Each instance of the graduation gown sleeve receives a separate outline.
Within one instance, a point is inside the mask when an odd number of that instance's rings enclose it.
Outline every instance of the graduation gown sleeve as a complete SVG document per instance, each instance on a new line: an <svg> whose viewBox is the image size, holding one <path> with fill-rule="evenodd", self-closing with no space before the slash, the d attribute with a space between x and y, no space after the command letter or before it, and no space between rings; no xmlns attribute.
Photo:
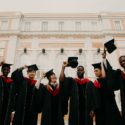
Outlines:
<svg viewBox="0 0 125 125"><path fill-rule="evenodd" d="M93 120L91 116L90 118L90 113L92 110L93 112L95 108L94 107L94 98L93 89L94 87L92 82L90 82L86 85L85 98L86 102L85 107L86 107L85 110L86 108L85 115L85 125L93 125Z"/></svg>
<svg viewBox="0 0 125 125"><path fill-rule="evenodd" d="M32 108L33 112L40 113L41 113L43 108L44 99L45 95L44 97L45 91L45 86L42 84L41 83L39 89L35 88L34 89L33 97L32 104Z"/></svg>
<svg viewBox="0 0 125 125"><path fill-rule="evenodd" d="M15 70L12 74L12 78L14 81L14 85L16 90L15 109L15 113L13 123L12 125L16 125L19 124L17 125L31 124L29 123L33 120L30 120L33 114L32 113L31 109L32 103L32 94L34 90L34 85L31 85L33 84L29 82L33 82L28 79L29 78L24 78L23 74L21 69L19 69ZM36 123L36 115L33 122L34 124L35 125ZM30 118L28 118L29 116Z"/></svg>
<svg viewBox="0 0 125 125"><path fill-rule="evenodd" d="M78 89L77 84L76 84L74 79L70 77L65 77L65 78L62 84L63 87L61 88L64 88L64 91L62 92L63 96L63 100L65 103L64 102L65 108L65 113L67 113L68 109L68 100L70 101L69 106L69 125L78 125Z"/></svg>
<svg viewBox="0 0 125 125"><path fill-rule="evenodd" d="M13 92L14 92L13 87L13 82L10 78L6 78L7 81L5 82L1 76L0 81L0 124L7 125L11 124L10 123L10 119L11 113L13 110L14 101L14 97Z"/></svg>
<svg viewBox="0 0 125 125"><path fill-rule="evenodd" d="M69 93L69 86L68 82L67 84L68 80L66 77L63 82L60 82L60 94L61 98L62 108L63 115L66 115L68 112L68 103L70 94Z"/></svg>
<svg viewBox="0 0 125 125"><path fill-rule="evenodd" d="M116 70L112 69L112 68L108 60L106 60L107 66L107 68L104 64L104 69L106 73L107 82L108 88L114 91L119 90L120 89L119 78L120 74L119 76L120 72L120 70Z"/></svg>
<svg viewBox="0 0 125 125"><path fill-rule="evenodd" d="M19 91L19 87L21 83L24 79L23 72L22 74L22 69L18 69L16 70L12 73L11 77L13 80L15 84L14 85L17 93Z"/></svg>

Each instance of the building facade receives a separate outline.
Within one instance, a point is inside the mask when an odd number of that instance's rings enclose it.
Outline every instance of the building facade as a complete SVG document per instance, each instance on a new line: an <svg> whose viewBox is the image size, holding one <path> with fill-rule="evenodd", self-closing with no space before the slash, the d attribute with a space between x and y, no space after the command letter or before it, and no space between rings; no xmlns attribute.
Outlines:
<svg viewBox="0 0 125 125"><path fill-rule="evenodd" d="M43 72L53 68L58 76L60 72L61 66L63 61L66 61L69 56L78 56L79 65L83 65L85 67L86 75L91 78L95 77L94 76L93 71L91 64L97 62L101 60L101 55L99 51L100 48L102 52L104 47L103 48L104 43L113 38L115 39L115 43L118 47L117 51L113 52L110 56L109 54L108 57L114 67L115 68L119 67L118 60L119 55L125 54L125 13L112 13L108 12L94 13L68 13L70 14L64 13L58 14L32 13L8 12L0 12L0 61L5 60L6 62L14 64L13 66L13 70L23 65L29 65L35 63L39 66L39 69ZM76 76L75 69L67 68L66 74L69 76ZM39 77L40 75L40 70L36 76Z"/></svg>

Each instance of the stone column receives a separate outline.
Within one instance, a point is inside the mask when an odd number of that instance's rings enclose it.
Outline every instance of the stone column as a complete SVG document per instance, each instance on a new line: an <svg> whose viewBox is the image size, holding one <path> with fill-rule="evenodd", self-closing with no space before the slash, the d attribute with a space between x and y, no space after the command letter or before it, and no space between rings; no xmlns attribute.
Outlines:
<svg viewBox="0 0 125 125"><path fill-rule="evenodd" d="M86 69L87 73L87 76L91 78L93 75L93 71L91 65L91 64L93 60L91 59L93 59L92 54L92 41L90 37L87 37L84 41L84 47L86 51L86 61L87 71Z"/></svg>
<svg viewBox="0 0 125 125"><path fill-rule="evenodd" d="M32 41L32 48L31 46L32 51L32 55L31 58L32 56L31 60L32 58L32 63L37 63L37 53L38 55L37 50L39 49L38 44L39 46L39 42L37 37L34 37Z"/></svg>
<svg viewBox="0 0 125 125"><path fill-rule="evenodd" d="M10 41L9 39L8 43L6 51L7 49L6 54L5 62L6 60L6 62L14 64L15 60L16 51L17 45L17 36L10 36Z"/></svg>

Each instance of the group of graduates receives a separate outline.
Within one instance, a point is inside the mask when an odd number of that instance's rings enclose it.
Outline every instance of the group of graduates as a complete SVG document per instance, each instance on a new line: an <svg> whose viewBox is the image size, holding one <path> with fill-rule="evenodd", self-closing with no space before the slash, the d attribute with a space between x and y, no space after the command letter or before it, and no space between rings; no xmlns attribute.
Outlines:
<svg viewBox="0 0 125 125"><path fill-rule="evenodd" d="M41 117L41 121L40 125L65 125L64 116L68 114L68 125L94 125L94 123L97 125L125 125L125 55L119 56L119 62L123 70L118 69L114 70L106 58L106 52L112 53L116 48L114 44L114 40L108 41L105 45L105 50L102 54L102 60L104 61L91 65L94 67L94 71L96 78L93 82L84 76L85 71L83 66L78 66L77 57L69 57L68 60L63 62L59 80L57 80L57 77L53 70L53 69L41 75L41 77L37 80L35 80L35 76L38 69L39 70L36 64L31 65L22 67L17 69L12 73L11 77L7 77L11 69L11 65L4 62L0 63L2 75L0 77L0 125L38 125L38 114L42 113ZM77 77L75 78L70 77L66 77L65 72L65 68L69 67L73 68L77 68ZM121 113L117 106L114 93L116 90L120 90L121 96ZM41 82L45 77L48 79L48 85ZM23 72L24 69L27 69L27 77L24 77Z"/></svg>

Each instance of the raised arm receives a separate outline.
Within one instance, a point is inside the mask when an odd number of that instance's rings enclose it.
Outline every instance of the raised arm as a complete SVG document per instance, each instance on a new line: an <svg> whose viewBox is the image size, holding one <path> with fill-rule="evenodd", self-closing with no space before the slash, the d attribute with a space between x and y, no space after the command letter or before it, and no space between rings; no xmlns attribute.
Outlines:
<svg viewBox="0 0 125 125"><path fill-rule="evenodd" d="M114 91L119 89L120 87L119 80L120 76L119 78L121 72L118 68L118 70L114 70L107 59L106 58L106 53L103 53L102 55L104 68L106 75L107 82L108 84L108 88L112 89Z"/></svg>
<svg viewBox="0 0 125 125"><path fill-rule="evenodd" d="M105 70L105 71L110 70L112 70L112 67L106 57L106 52L104 52L103 54L102 52L103 63Z"/></svg>
<svg viewBox="0 0 125 125"><path fill-rule="evenodd" d="M24 78L22 71L28 67L26 65L17 69L12 73L11 77L14 81L15 82L22 82L22 81Z"/></svg>
<svg viewBox="0 0 125 125"><path fill-rule="evenodd" d="M64 61L66 62L63 62L61 71L59 79L61 83L62 82L63 82L65 78L65 69L68 65L68 62Z"/></svg>

